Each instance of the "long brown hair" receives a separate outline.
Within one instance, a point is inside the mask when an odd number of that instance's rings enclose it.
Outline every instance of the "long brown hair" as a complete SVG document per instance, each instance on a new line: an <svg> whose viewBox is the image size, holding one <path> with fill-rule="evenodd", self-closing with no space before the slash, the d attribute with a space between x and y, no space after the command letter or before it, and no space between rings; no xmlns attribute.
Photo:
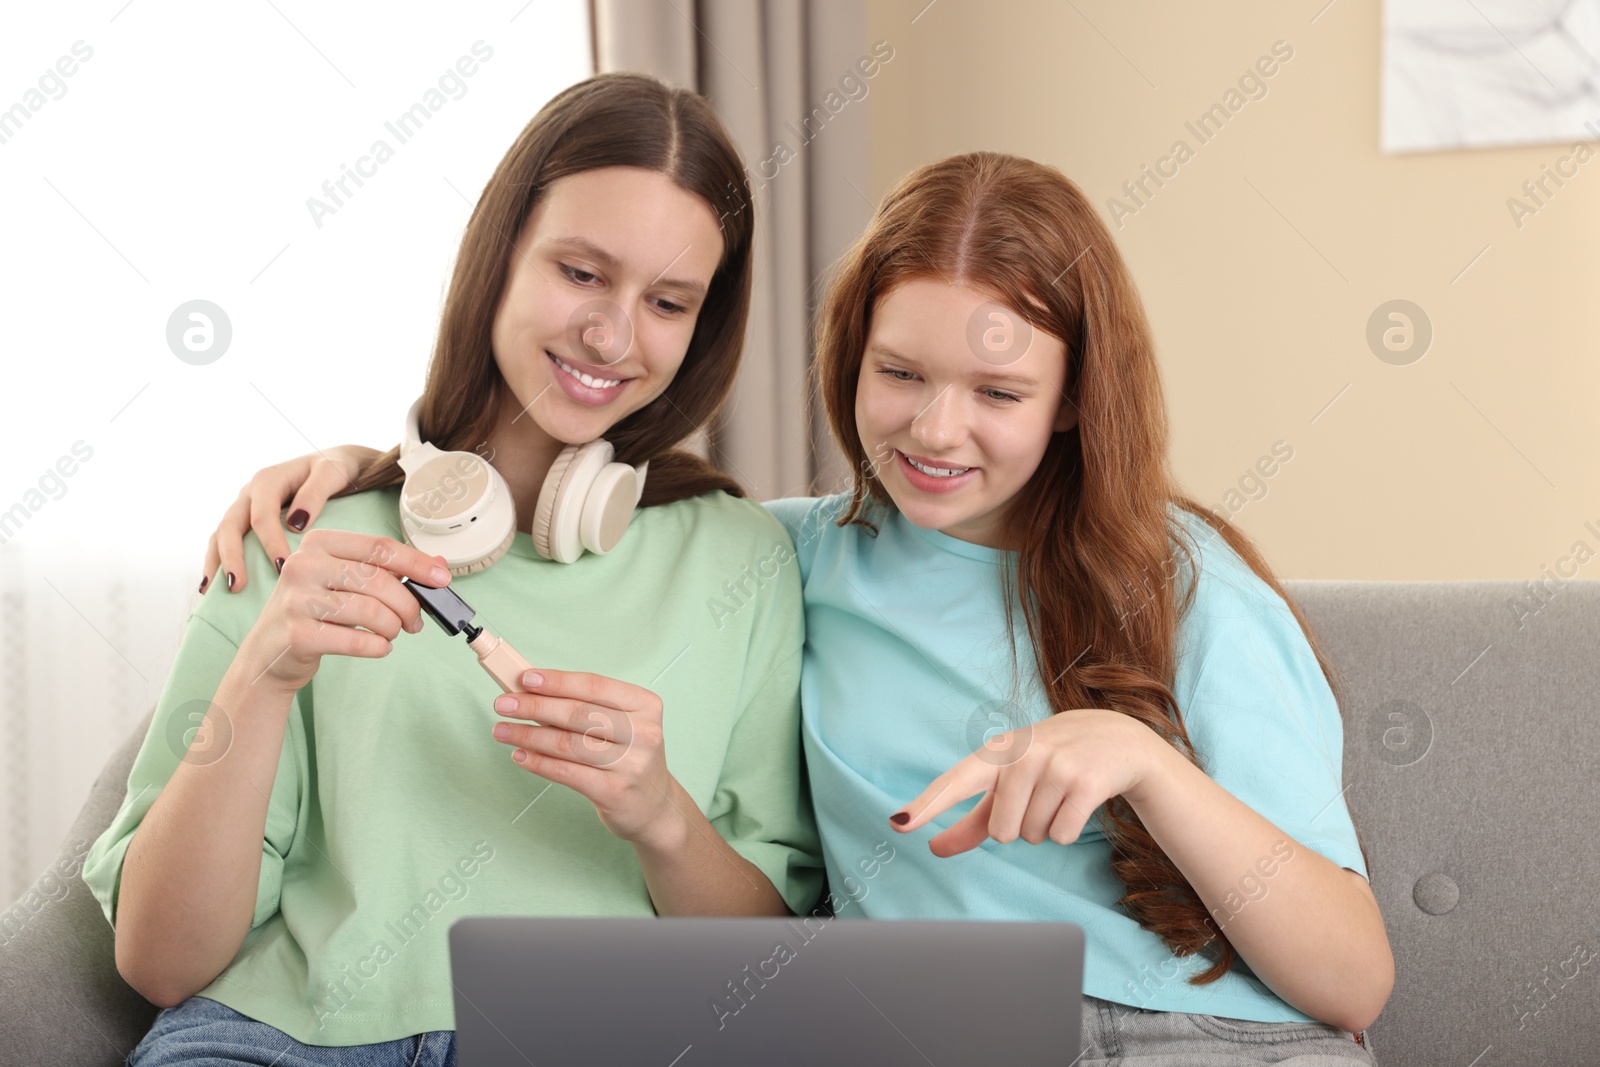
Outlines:
<svg viewBox="0 0 1600 1067"><path fill-rule="evenodd" d="M1009 633L1014 602L1022 604L1039 673L1053 713L1092 706L1119 711L1147 725L1198 767L1199 763L1173 695L1175 629L1195 595L1192 581L1179 593L1180 555L1194 566L1194 554L1168 510L1173 505L1201 518L1282 598L1302 627L1326 679L1337 694L1335 675L1300 612L1244 533L1179 491L1168 467L1166 417L1151 335L1137 291L1105 225L1077 186L1052 167L1015 157L983 152L944 159L909 174L887 195L865 233L838 263L816 320L819 384L834 437L854 469L852 500L836 525L854 522L877 531L869 516L894 506L861 442L855 419L856 389L873 309L888 292L911 279L930 278L987 292L1034 326L1066 343L1067 398L1080 413L1076 429L1054 433L1038 468L1003 519L1004 544L1016 549L1015 566L1001 569ZM1205 904L1120 795L1107 801L1100 821L1112 849L1111 867L1126 889L1118 904L1180 957L1201 952L1214 963L1190 980L1197 985L1218 980L1229 970L1237 952L1207 913Z"/></svg>
<svg viewBox="0 0 1600 1067"><path fill-rule="evenodd" d="M726 130L702 97L641 74L607 73L582 81L552 98L525 127L499 164L472 212L459 249L427 376L418 420L420 436L443 450L473 451L483 445L496 423L507 388L491 353L491 329L519 233L546 187L560 177L614 165L656 170L706 202L719 217L724 248L680 369L662 394L606 432L620 463L651 463L641 506L662 505L717 489L744 497L739 483L678 444L713 417L730 393L738 367L751 294L752 199L744 168ZM339 496L397 483L403 478L396 447L369 463Z"/></svg>

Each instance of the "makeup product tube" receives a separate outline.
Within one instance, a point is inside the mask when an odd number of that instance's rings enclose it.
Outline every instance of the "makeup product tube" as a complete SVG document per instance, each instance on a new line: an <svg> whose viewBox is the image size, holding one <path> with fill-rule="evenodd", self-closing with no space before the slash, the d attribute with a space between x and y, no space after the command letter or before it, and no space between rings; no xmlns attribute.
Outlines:
<svg viewBox="0 0 1600 1067"><path fill-rule="evenodd" d="M468 646L474 650L482 667L506 693L526 692L520 683L521 675L532 665L503 639L470 622L476 612L448 587L431 587L403 577L400 582L415 595L423 609L451 636L466 633Z"/></svg>
<svg viewBox="0 0 1600 1067"><path fill-rule="evenodd" d="M480 630L478 635L468 641L469 647L473 648L481 665L506 693L525 692L520 680L522 676L531 666L520 654L501 638L485 630Z"/></svg>

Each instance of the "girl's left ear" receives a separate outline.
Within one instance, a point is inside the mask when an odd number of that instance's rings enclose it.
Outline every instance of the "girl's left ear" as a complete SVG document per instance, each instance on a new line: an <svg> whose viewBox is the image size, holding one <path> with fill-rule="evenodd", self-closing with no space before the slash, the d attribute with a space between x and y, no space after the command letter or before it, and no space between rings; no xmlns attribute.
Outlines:
<svg viewBox="0 0 1600 1067"><path fill-rule="evenodd" d="M1079 420L1079 412L1077 407L1071 399L1064 396L1061 402L1057 417L1053 426L1053 431L1060 432L1071 429L1077 425Z"/></svg>

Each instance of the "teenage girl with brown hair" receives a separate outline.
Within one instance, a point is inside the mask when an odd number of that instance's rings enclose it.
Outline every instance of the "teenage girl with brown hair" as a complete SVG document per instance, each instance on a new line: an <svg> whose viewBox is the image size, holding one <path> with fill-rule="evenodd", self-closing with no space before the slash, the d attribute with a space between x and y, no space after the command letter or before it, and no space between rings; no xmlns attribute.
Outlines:
<svg viewBox="0 0 1600 1067"><path fill-rule="evenodd" d="M592 78L557 95L523 130L489 181L466 227L415 422L421 442L493 463L505 528L479 560L444 574L448 559L402 541L399 455L377 454L294 545L250 539L202 592L131 773L122 810L86 856L84 875L115 929L116 963L125 980L163 1010L129 1061L136 1067L188 1062L277 1064L454 1063L454 1018L446 930L461 915L787 914L812 907L822 880L800 766L798 679L803 630L798 579L790 567L745 611L718 621L705 610L705 592L789 541L782 527L728 478L676 444L705 424L727 397L737 369L752 284L750 192L735 148L704 99L641 75ZM569 563L553 557L540 491L572 470L569 448L609 440L621 465L646 469L642 497L622 500L623 535L611 550ZM402 579L451 589L538 668L499 698L470 651L423 617ZM383 374L381 352L361 355Z"/></svg>

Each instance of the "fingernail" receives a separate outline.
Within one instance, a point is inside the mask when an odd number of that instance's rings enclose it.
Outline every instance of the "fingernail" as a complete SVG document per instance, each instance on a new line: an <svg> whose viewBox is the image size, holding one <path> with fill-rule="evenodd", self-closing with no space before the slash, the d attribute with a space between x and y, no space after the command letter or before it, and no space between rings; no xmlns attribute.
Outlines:
<svg viewBox="0 0 1600 1067"><path fill-rule="evenodd" d="M509 739L510 731L510 725L502 723L494 727L492 732L495 739L502 741Z"/></svg>
<svg viewBox="0 0 1600 1067"><path fill-rule="evenodd" d="M525 763L528 758L527 752L521 749L519 749L514 752L513 759L519 763Z"/></svg>
<svg viewBox="0 0 1600 1067"><path fill-rule="evenodd" d="M209 582L209 576L204 576L199 584L199 592L203 594Z"/></svg>
<svg viewBox="0 0 1600 1067"><path fill-rule="evenodd" d="M281 575L282 570L285 560L282 556L275 559L275 563L278 573Z"/></svg>
<svg viewBox="0 0 1600 1067"><path fill-rule="evenodd" d="M287 521L288 526L298 532L302 531L307 522L309 517L308 512L304 509L296 509L289 517Z"/></svg>
<svg viewBox="0 0 1600 1067"><path fill-rule="evenodd" d="M232 591L235 581L235 575L231 572L227 572L226 577L228 590Z"/></svg>
<svg viewBox="0 0 1600 1067"><path fill-rule="evenodd" d="M517 707L517 702L515 698L509 694L505 694L496 698L493 705L495 710L503 713L516 711Z"/></svg>
<svg viewBox="0 0 1600 1067"><path fill-rule="evenodd" d="M525 671L522 677L522 682L525 688L531 689L539 687L543 682L542 675L535 671Z"/></svg>
<svg viewBox="0 0 1600 1067"><path fill-rule="evenodd" d="M450 574L448 570L442 567L434 567L430 573L431 581L436 585L444 585L448 583L450 579Z"/></svg>
<svg viewBox="0 0 1600 1067"><path fill-rule="evenodd" d="M908 812L902 811L896 813L890 817L891 823L902 826L908 823L911 817Z"/></svg>

